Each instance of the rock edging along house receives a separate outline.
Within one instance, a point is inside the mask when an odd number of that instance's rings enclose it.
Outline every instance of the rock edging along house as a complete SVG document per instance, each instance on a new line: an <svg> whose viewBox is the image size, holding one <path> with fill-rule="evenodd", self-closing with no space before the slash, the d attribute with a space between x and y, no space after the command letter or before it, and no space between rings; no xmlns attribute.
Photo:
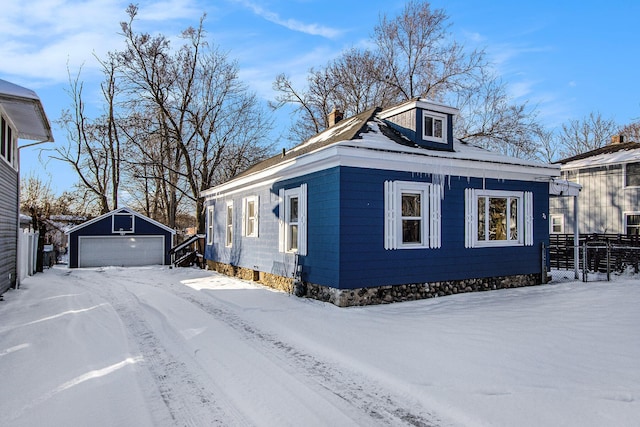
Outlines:
<svg viewBox="0 0 640 427"><path fill-rule="evenodd" d="M455 140L452 129L457 109L420 99L415 99L385 110L373 109L339 122L294 148L257 164L228 181L205 191L206 227L205 258L210 268L291 291L295 288L296 293L345 306L409 300L467 291L540 284L543 276L542 243L548 243L549 182L559 175L559 167L507 157Z"/></svg>

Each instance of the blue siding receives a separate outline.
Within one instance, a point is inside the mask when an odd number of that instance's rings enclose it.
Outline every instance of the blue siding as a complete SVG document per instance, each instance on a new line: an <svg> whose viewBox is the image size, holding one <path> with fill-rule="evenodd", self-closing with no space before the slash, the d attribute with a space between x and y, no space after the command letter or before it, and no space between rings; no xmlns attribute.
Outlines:
<svg viewBox="0 0 640 427"><path fill-rule="evenodd" d="M102 219L87 225L69 234L69 268L78 268L78 236L109 236L120 235L112 232L112 215L109 215ZM140 217L136 216L134 219L135 223L135 232L127 234L132 236L143 235L163 235L165 244L165 265L171 264L171 256L168 254L173 244L172 233Z"/></svg>
<svg viewBox="0 0 640 427"><path fill-rule="evenodd" d="M281 188L288 189L307 183L308 215L308 255L301 259L304 280L315 284L344 289L377 286L540 273L541 242L548 244L548 184L544 182L494 180L452 176L444 180L445 196L442 202L442 246L436 249L414 249L384 250L384 180L394 180L432 182L432 175L405 172L343 167L337 167L248 192L234 194L232 198L220 198L206 203L215 205L214 244L206 247L205 258L241 267L292 277L295 257L278 251L278 193ZM498 248L465 248L464 204L464 189L469 188L484 188L488 189L534 192L534 245ZM259 237L241 237L242 198L259 195ZM226 202L230 200L234 203L234 235L232 248L225 247Z"/></svg>
<svg viewBox="0 0 640 427"><path fill-rule="evenodd" d="M485 180L485 189L528 191L534 192L534 245L498 248L464 248L464 188L482 188L482 179L462 177L452 177L445 182L445 197L442 201L442 247L437 249L385 250L383 241L384 217L384 180L398 180L431 182L430 175L416 176L410 173L347 168L343 168L341 174L341 239L340 279L339 288L348 289L363 287L488 277L508 275L540 273L541 243L548 242L548 223L545 215L548 210L548 184L517 181Z"/></svg>

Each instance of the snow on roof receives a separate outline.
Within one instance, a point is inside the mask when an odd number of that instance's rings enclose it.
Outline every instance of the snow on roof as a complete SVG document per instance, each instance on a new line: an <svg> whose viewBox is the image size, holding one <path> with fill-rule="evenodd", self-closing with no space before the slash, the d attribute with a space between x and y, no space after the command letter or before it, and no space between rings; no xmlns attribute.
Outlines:
<svg viewBox="0 0 640 427"><path fill-rule="evenodd" d="M288 151L258 163L237 175L229 181L203 191L201 197L216 197L254 181L263 183L267 180L291 174L305 173L314 168L314 160L337 155L335 150L354 150L346 156L345 162L352 162L350 166L408 171L422 173L433 173L444 176L458 175L463 176L492 177L500 179L522 179L545 180L560 175L560 166L555 164L547 164L508 156L466 143L455 140L453 145L454 151L432 149L419 146L414 142L395 131L379 117L380 109L375 108L344 120Z"/></svg>
<svg viewBox="0 0 640 427"><path fill-rule="evenodd" d="M564 163L562 166L563 169L575 169L598 166L627 163L640 161L640 144L635 144L626 149L620 150L613 152L606 152L587 157L582 158Z"/></svg>
<svg viewBox="0 0 640 427"><path fill-rule="evenodd" d="M50 124L43 107L39 98L34 91L1 79L0 80L0 104L18 130L18 137L22 139L33 140L41 142L54 142Z"/></svg>
<svg viewBox="0 0 640 427"><path fill-rule="evenodd" d="M321 142L326 141L336 136L341 133L351 131L354 127L363 125L358 118L358 116L355 116L339 122L335 125L316 135L308 140L302 144L298 145L290 150L290 152L295 152L303 149L311 145Z"/></svg>

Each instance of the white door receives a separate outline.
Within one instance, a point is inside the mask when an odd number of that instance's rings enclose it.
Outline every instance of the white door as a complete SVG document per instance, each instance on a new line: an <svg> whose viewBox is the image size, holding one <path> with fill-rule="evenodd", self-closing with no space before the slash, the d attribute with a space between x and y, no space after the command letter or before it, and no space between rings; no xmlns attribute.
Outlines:
<svg viewBox="0 0 640 427"><path fill-rule="evenodd" d="M164 236L79 236L78 245L78 267L113 266L136 266L164 264Z"/></svg>

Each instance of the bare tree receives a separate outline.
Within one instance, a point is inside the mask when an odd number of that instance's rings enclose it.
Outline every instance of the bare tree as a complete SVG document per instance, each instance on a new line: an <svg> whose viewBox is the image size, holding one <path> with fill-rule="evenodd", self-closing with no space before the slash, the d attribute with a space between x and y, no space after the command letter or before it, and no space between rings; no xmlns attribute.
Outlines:
<svg viewBox="0 0 640 427"><path fill-rule="evenodd" d="M619 133L624 136L626 141L631 142L636 142L640 143L640 121L636 121L626 125L621 128Z"/></svg>
<svg viewBox="0 0 640 427"><path fill-rule="evenodd" d="M587 152L601 147L607 144L612 136L616 134L620 127L611 119L606 119L598 112L593 112L581 120L576 119L562 125L562 129L559 135L561 146L561 155L566 158Z"/></svg>
<svg viewBox="0 0 640 427"><path fill-rule="evenodd" d="M528 158L536 157L534 138L538 131L535 109L525 104L516 104L508 97L505 85L493 74L482 50L467 51L452 39L448 31L448 17L442 9L431 10L429 2L410 0L399 16L390 18L383 14L374 31L375 51L350 49L322 68L309 71L306 89L295 88L289 79L283 74L277 77L273 87L278 93L272 107L277 108L286 104L293 105L298 118L292 129L292 139L303 140L327 127L327 115L335 107L349 116L373 107L385 107L418 97L427 98L457 106L461 111L461 119L456 121L454 131L456 137L511 155Z"/></svg>
<svg viewBox="0 0 640 427"><path fill-rule="evenodd" d="M52 158L68 163L74 169L80 180L80 185L88 191L98 205L101 213L106 213L117 206L119 158L113 111L115 93L113 85L113 68L105 68L106 82L102 87L108 112L103 116L93 119L86 114L83 96L83 84L80 80L80 71L73 79L69 71L69 86L68 93L72 101L72 107L63 112L58 122L67 132L67 145L57 145Z"/></svg>
<svg viewBox="0 0 640 427"><path fill-rule="evenodd" d="M239 79L237 64L228 60L226 55L207 43L203 27L204 15L197 28L189 28L182 33L185 43L175 51L171 49L169 40L163 35L154 36L133 31L133 23L139 9L131 4L127 10L129 21L121 24L127 48L118 53L120 86L127 99L127 108L133 115L150 118L152 122L146 144L152 144L154 155L140 159L140 163L148 167L143 173L151 172L156 184L163 195L168 217L168 225L175 226L179 198L182 194L193 203L199 230L204 230L203 202L199 193L217 183L216 178L227 175L217 169L227 167L244 168L257 158L263 158L271 149L264 141L272 126L256 98ZM143 179L151 178L144 174Z"/></svg>
<svg viewBox="0 0 640 427"><path fill-rule="evenodd" d="M391 19L384 14L373 32L386 83L398 91L405 100L417 97L426 97L441 101L445 95L461 88L467 88L475 81L475 76L487 66L483 51L474 51L466 53L462 46L450 38L448 31L448 17L443 9L432 10L428 2L410 0L400 15Z"/></svg>

